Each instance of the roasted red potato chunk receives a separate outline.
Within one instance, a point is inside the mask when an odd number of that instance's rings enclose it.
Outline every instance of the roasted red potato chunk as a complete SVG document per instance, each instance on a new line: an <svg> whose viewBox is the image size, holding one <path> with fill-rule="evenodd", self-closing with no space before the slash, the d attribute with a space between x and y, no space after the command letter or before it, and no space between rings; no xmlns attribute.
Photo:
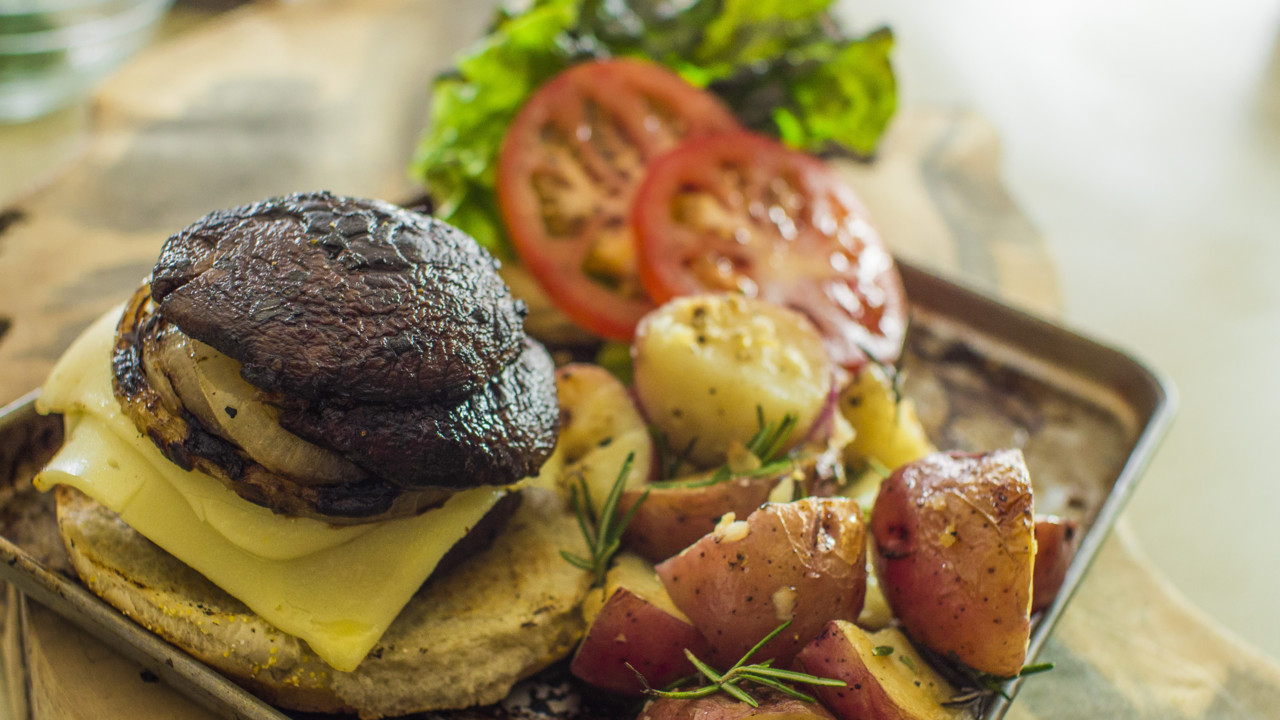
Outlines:
<svg viewBox="0 0 1280 720"><path fill-rule="evenodd" d="M796 656L795 669L815 676L845 681L844 687L813 686L812 691L841 720L951 720L960 714L941 705L955 695L954 689L921 658L904 635L898 629L890 628L871 634L848 622L834 620Z"/></svg>
<svg viewBox="0 0 1280 720"><path fill-rule="evenodd" d="M835 443L822 447L815 444L802 449L794 460L775 472L764 474L748 474L718 482L709 482L716 471L708 471L674 482L652 484L625 490L619 504L620 512L627 513L647 489L648 497L638 510L624 535L624 546L654 562L660 562L677 554L714 530L720 519L729 512L740 518L748 516L766 502L779 487L789 501L793 493L786 488L800 487L806 494L829 493L829 488L839 481L841 448Z"/></svg>
<svg viewBox="0 0 1280 720"><path fill-rule="evenodd" d="M717 529L678 555L658 564L657 572L673 601L706 637L711 645L711 665L729 667L784 621L791 625L752 656L756 662L772 658L782 667L831 619L855 620L862 608L866 581L866 534L857 503L844 498L807 498L792 503L768 503L745 519L721 523Z"/></svg>
<svg viewBox="0 0 1280 720"><path fill-rule="evenodd" d="M1030 478L1020 450L1000 450L988 454L938 453L901 467L882 483L871 517L875 568L885 597L907 633L916 641L943 655L952 655L977 670L1005 677L1017 675L1024 663L1029 635L1032 576L1036 551Z"/></svg>
<svg viewBox="0 0 1280 720"><path fill-rule="evenodd" d="M675 607L655 573L652 565L635 555L623 554L608 573L603 592L607 599L589 620L589 628L571 663L571 673L593 686L623 695L640 695L645 687L636 674L637 670L651 687L662 687L696 671L685 654L686 649L701 657L706 655L707 643L685 615Z"/></svg>

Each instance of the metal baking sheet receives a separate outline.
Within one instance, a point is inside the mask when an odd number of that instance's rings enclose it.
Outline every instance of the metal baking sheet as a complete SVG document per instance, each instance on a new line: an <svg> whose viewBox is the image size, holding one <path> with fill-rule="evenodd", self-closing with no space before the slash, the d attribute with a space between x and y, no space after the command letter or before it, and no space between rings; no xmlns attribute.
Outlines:
<svg viewBox="0 0 1280 720"><path fill-rule="evenodd" d="M1161 376L1128 355L908 264L900 265L913 313L904 361L906 394L913 399L932 440L941 448L977 451L1014 446L1023 449L1033 478L1037 511L1078 519L1085 533L1058 598L1034 621L1028 663L1039 653L1131 492L1173 415L1173 390ZM34 491L28 481L61 442L60 421L35 414L32 394L0 410L0 577L151 671L214 713L229 719L286 720L287 716L131 621L84 589L76 580L55 533L51 498ZM501 706L432 716L441 718L554 717L550 712ZM995 695L973 711L983 720L1002 719L1012 701ZM553 669L553 674L532 680L543 692L574 692ZM576 704L581 718L602 715L588 701Z"/></svg>

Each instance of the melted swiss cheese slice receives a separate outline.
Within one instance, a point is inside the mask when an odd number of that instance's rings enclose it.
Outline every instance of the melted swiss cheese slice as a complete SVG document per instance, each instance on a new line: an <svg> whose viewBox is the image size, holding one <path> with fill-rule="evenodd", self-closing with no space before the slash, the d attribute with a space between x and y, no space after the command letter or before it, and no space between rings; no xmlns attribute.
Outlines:
<svg viewBox="0 0 1280 720"><path fill-rule="evenodd" d="M44 491L60 484L73 486L119 514L130 526L229 593L278 629L303 639L319 657L338 670L353 671L447 552L507 491L485 487L456 494L444 506L416 517L341 528L314 519L282 517L242 499L214 478L173 466L122 412L111 387L110 362L119 309L105 314L76 341L55 367L37 403L41 412L64 414L67 432L63 447L34 481Z"/></svg>

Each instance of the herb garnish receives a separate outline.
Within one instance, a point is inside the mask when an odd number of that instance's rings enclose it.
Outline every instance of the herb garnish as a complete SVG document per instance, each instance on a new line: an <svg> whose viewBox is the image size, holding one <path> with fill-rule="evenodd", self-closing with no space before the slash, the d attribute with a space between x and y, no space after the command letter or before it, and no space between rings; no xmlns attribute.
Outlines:
<svg viewBox="0 0 1280 720"><path fill-rule="evenodd" d="M747 450L757 457L762 464L768 464L778 459L785 449L786 443L797 423L797 418L788 412L778 423L765 423L762 406L756 405L758 428L757 432L746 444Z"/></svg>
<svg viewBox="0 0 1280 720"><path fill-rule="evenodd" d="M873 456L866 456L865 461L866 467L883 479L887 479L893 474L893 470L889 468L877 458Z"/></svg>
<svg viewBox="0 0 1280 720"><path fill-rule="evenodd" d="M677 477L681 469L687 462L697 441L696 437L691 439L682 450L677 450L671 447L669 435L656 426L650 426L650 433L654 440L656 452L660 464L659 477L665 480Z"/></svg>
<svg viewBox="0 0 1280 720"><path fill-rule="evenodd" d="M895 421L898 417L904 395L903 384L906 373L894 365L880 360L865 347L859 343L858 346L870 363L877 367L883 374L889 383L889 388L894 400L895 412Z"/></svg>
<svg viewBox="0 0 1280 720"><path fill-rule="evenodd" d="M715 485L735 477L758 477L781 472L790 467L791 461L785 458L786 443L797 424L796 417L788 413L778 422L765 422L762 408L757 406L758 431L745 443L745 450L760 463L754 468L735 471L728 461L706 477L690 480L680 480L652 483L651 486L660 488L677 487L695 488ZM673 465L677 469L692 448L692 441ZM669 450L665 436L660 436L659 447ZM664 458L664 471L668 462Z"/></svg>
<svg viewBox="0 0 1280 720"><path fill-rule="evenodd" d="M679 699L694 699L708 696L722 691L753 707L759 707L759 703L738 685L749 683L772 688L789 696L810 703L818 702L815 698L792 687L785 683L801 683L820 686L839 687L847 686L844 681L816 676L772 667L773 659L753 664L746 664L749 659L767 643L786 629L792 622L787 621L776 628L753 647L725 673L720 674L685 648L685 655L699 672L710 683L687 690L662 690L651 688L641 673L628 664L643 686L646 695ZM674 682L673 687L696 681L700 676L696 675Z"/></svg>
<svg viewBox="0 0 1280 720"><path fill-rule="evenodd" d="M634 458L634 453L629 453L598 514L594 510L588 485L583 475L578 477L578 485L570 487L570 502L590 552L590 557L583 557L563 550L559 553L567 561L579 568L592 573L594 578L592 587L603 586L611 560L620 548L622 534L650 493L648 488L621 519L617 519L617 507L630 472Z"/></svg>
<svg viewBox="0 0 1280 720"><path fill-rule="evenodd" d="M1010 677L1006 677L983 672L975 672L970 676L979 688L958 695L943 703L948 706L962 705L982 697L990 695L998 695L1007 700L1012 700L1005 687L1015 679L1049 671L1055 668L1054 662L1045 662L1023 666L1017 675Z"/></svg>

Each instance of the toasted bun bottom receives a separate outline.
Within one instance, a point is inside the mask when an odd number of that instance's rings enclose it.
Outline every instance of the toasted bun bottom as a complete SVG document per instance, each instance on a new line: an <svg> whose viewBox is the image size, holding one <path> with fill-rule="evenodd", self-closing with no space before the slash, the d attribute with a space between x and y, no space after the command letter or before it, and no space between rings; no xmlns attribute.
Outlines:
<svg viewBox="0 0 1280 720"><path fill-rule="evenodd" d="M579 608L591 579L560 557L560 549L578 549L583 541L575 519L555 493L537 488L526 489L523 503L491 547L425 584L354 673L337 672L314 655L304 642L275 629L212 583L128 527L112 512L74 489L58 487L58 525L74 567L88 587L127 616L276 705L294 710L355 713L366 719L495 703L505 697L513 684L569 653L584 630Z"/></svg>

